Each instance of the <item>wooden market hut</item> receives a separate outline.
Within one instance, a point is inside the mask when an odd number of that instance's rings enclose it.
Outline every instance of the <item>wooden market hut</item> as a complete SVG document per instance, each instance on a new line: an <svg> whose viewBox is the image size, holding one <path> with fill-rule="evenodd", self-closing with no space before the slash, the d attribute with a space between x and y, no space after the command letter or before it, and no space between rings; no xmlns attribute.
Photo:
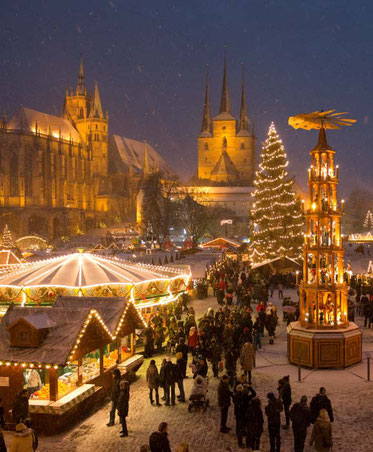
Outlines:
<svg viewBox="0 0 373 452"><path fill-rule="evenodd" d="M39 308L10 306L0 324L0 395L4 401L6 421L12 424L13 420L10 412L15 396L21 389L28 388L30 395L29 406L33 424L38 431L52 433L59 431L71 424L104 397L111 388L111 371L118 366L122 373L126 372L126 360L122 362L122 358L130 358L131 353L121 356L121 339L126 335L134 333L136 328L145 328L145 322L132 303L126 300L103 299L93 300L90 305L84 306L72 300L60 300L59 305L52 308ZM117 348L116 359L105 361L105 353L109 350L109 359L113 342ZM31 375L39 381L37 386L30 387Z"/></svg>
<svg viewBox="0 0 373 452"><path fill-rule="evenodd" d="M280 273L280 274L296 272L297 271L301 271L302 267L300 263L293 259L286 256L279 256L279 257L261 262L252 266L252 270L256 270L260 271L269 275L275 273Z"/></svg>

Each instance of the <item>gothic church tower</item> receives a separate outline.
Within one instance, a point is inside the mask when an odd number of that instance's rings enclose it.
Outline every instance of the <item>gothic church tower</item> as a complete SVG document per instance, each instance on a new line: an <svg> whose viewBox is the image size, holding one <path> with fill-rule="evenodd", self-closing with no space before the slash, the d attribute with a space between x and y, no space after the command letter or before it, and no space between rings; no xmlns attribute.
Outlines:
<svg viewBox="0 0 373 452"><path fill-rule="evenodd" d="M253 130L251 130L247 112L244 78L243 73L242 84L240 118L238 123L232 114L228 86L226 56L224 62L223 81L219 113L211 121L208 75L206 81L206 89L201 132L198 138L198 178L224 184L251 185L255 175L256 155L256 138Z"/></svg>

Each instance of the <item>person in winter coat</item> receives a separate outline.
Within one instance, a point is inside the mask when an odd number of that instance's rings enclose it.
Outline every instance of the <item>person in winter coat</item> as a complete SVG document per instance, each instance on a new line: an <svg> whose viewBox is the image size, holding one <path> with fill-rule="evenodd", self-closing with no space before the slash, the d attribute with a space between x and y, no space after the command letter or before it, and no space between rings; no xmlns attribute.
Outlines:
<svg viewBox="0 0 373 452"><path fill-rule="evenodd" d="M246 390L242 384L237 384L235 392L232 397L234 405L234 413L236 421L236 433L238 441L238 446L243 449L243 438L246 432L246 415L247 409L251 399L257 395L255 391L250 385ZM248 395L250 391L250 396Z"/></svg>
<svg viewBox="0 0 373 452"><path fill-rule="evenodd" d="M171 452L171 450L168 438L168 424L165 422L161 422L159 426L157 431L151 434L149 440L149 444L151 452Z"/></svg>
<svg viewBox="0 0 373 452"><path fill-rule="evenodd" d="M260 399L256 397L251 400L248 406L246 414L246 446L254 450L260 450L260 439L263 432L263 426L264 422Z"/></svg>
<svg viewBox="0 0 373 452"><path fill-rule="evenodd" d="M23 389L17 395L13 403L12 412L13 417L16 423L29 423L30 416L29 415L29 399L28 401L29 395L27 389Z"/></svg>
<svg viewBox="0 0 373 452"><path fill-rule="evenodd" d="M304 450L305 441L307 434L307 430L311 423L311 411L307 404L307 398L304 394L301 398L299 403L295 403L291 409L290 414L290 418L292 422L292 426L294 439L294 452L303 452Z"/></svg>
<svg viewBox="0 0 373 452"><path fill-rule="evenodd" d="M159 393L158 388L159 390L160 379L157 367L156 366L155 361L153 358L150 362L149 366L146 373L146 381L148 385L149 391L149 395L150 403L153 404L154 402L153 395L153 391L154 389L156 400L156 405L158 406L162 406L159 402Z"/></svg>
<svg viewBox="0 0 373 452"><path fill-rule="evenodd" d="M25 424L19 422L16 426L16 432L13 438L11 447L10 452L34 452L35 438L32 429L28 428Z"/></svg>
<svg viewBox="0 0 373 452"><path fill-rule="evenodd" d="M185 340L182 336L180 339L179 337L179 342L177 346L176 347L176 353L182 352L183 356L185 368L183 370L183 378L186 378L186 374L188 358L188 351L189 351L188 347L185 343Z"/></svg>
<svg viewBox="0 0 373 452"><path fill-rule="evenodd" d="M333 444L332 439L332 428L328 413L326 409L321 409L319 415L314 424L310 442L311 447L314 443L315 450L318 452L326 452L331 450Z"/></svg>
<svg viewBox="0 0 373 452"><path fill-rule="evenodd" d="M329 416L330 422L334 421L333 411L331 403L329 399L326 394L326 390L324 387L320 387L319 393L313 397L310 404L311 412L311 422L313 425L320 413L321 409L326 409Z"/></svg>
<svg viewBox="0 0 373 452"><path fill-rule="evenodd" d="M194 348L197 346L198 340L198 336L197 332L196 327L192 326L189 331L188 338L188 345L191 352L193 353Z"/></svg>
<svg viewBox="0 0 373 452"><path fill-rule="evenodd" d="M205 396L207 392L207 382L208 380L200 376L199 376L194 380L192 390L190 396L190 400L193 400L193 398L198 398L202 396Z"/></svg>
<svg viewBox="0 0 373 452"><path fill-rule="evenodd" d="M143 339L144 345L144 357L147 358L151 357L153 353L154 347L154 333L153 328L149 325L144 331Z"/></svg>
<svg viewBox="0 0 373 452"><path fill-rule="evenodd" d="M255 353L254 348L251 342L247 342L242 346L240 356L240 361L241 367L248 376L249 382L250 385L252 382L252 377L251 373L253 369L255 366Z"/></svg>
<svg viewBox="0 0 373 452"><path fill-rule="evenodd" d="M292 400L291 395L290 377L286 376L279 380L278 385L279 396L283 404L286 421L286 424L282 427L289 430L290 420L290 416L289 412Z"/></svg>
<svg viewBox="0 0 373 452"><path fill-rule="evenodd" d="M177 379L176 374L175 366L172 362L170 357L168 357L166 362L161 368L160 375L160 379L165 391L165 397L166 401L165 406L175 405L175 384Z"/></svg>
<svg viewBox="0 0 373 452"><path fill-rule="evenodd" d="M270 452L280 452L281 448L281 438L280 434L281 420L281 413L283 410L282 402L278 399L277 399L273 393L268 393L267 397L269 402L265 408L265 413L267 417L268 421L268 428L270 440Z"/></svg>
<svg viewBox="0 0 373 452"><path fill-rule="evenodd" d="M225 433L229 433L230 429L226 424L228 415L229 407L231 403L231 392L229 388L229 377L225 374L221 379L218 388L218 404L221 410L221 415L220 432Z"/></svg>
<svg viewBox="0 0 373 452"><path fill-rule="evenodd" d="M205 358L201 355L198 357L198 361L195 367L195 371L193 375L194 380L198 375L199 375L205 378L207 376L208 370L208 366Z"/></svg>
<svg viewBox="0 0 373 452"><path fill-rule="evenodd" d="M122 426L121 437L127 437L128 433L126 419L128 415L129 407L130 391L129 382L123 379L120 383L120 391L118 399L118 403L117 408L118 408L118 412Z"/></svg>
<svg viewBox="0 0 373 452"><path fill-rule="evenodd" d="M215 378L218 378L219 368L219 364L222 358L222 350L220 346L216 341L214 338L211 342L211 361L213 372Z"/></svg>
<svg viewBox="0 0 373 452"><path fill-rule="evenodd" d="M121 374L119 369L114 369L112 373L113 375L113 382L111 394L111 406L109 422L107 425L109 427L113 426L115 422L115 414L117 407L119 396L120 390L119 386L121 378Z"/></svg>
<svg viewBox="0 0 373 452"><path fill-rule="evenodd" d="M184 385L183 381L184 375L183 373L185 368L185 361L182 352L178 352L177 354L176 352L176 364L174 368L175 372L176 383L177 383L179 390L179 394L177 397L180 403L181 402L185 402L185 396Z"/></svg>

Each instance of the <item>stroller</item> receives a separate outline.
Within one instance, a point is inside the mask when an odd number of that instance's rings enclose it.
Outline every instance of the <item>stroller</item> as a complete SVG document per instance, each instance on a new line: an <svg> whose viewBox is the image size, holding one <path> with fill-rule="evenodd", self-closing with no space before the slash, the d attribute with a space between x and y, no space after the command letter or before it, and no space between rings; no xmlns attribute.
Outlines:
<svg viewBox="0 0 373 452"><path fill-rule="evenodd" d="M208 386L208 377L203 378L202 376L198 376L194 381L194 383L191 394L189 398L190 401L188 405L188 410L190 413L193 409L200 410L201 413L205 413L209 405L209 399L207 398Z"/></svg>

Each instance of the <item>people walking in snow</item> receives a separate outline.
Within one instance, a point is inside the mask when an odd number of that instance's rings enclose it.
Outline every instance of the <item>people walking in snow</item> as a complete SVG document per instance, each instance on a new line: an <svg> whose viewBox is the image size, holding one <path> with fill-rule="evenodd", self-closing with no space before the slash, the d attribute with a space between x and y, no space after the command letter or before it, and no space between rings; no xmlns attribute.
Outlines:
<svg viewBox="0 0 373 452"><path fill-rule="evenodd" d="M283 404L286 422L283 428L288 429L289 429L290 421L290 408L292 400L291 395L290 377L288 376L284 376L283 378L279 380L278 385L278 387L279 397Z"/></svg>
<svg viewBox="0 0 373 452"><path fill-rule="evenodd" d="M259 398L255 397L251 401L248 406L246 414L246 446L254 450L260 450L260 441L263 430L264 419L261 407L261 403Z"/></svg>
<svg viewBox="0 0 373 452"><path fill-rule="evenodd" d="M290 411L290 418L292 422L293 435L294 439L294 452L303 452L306 438L307 434L307 430L311 423L311 411L307 404L307 398L304 394L301 398L299 403L295 403L292 407Z"/></svg>
<svg viewBox="0 0 373 452"><path fill-rule="evenodd" d="M229 408L231 404L231 392L229 386L229 377L225 374L221 379L218 388L218 404L220 408L221 412L220 433L228 433L231 429L226 425L227 421Z"/></svg>
<svg viewBox="0 0 373 452"><path fill-rule="evenodd" d="M121 378L121 374L119 369L114 369L112 373L113 375L113 382L111 394L111 406L109 422L107 425L109 427L113 426L115 422L115 413L117 409L120 390L120 386L119 388Z"/></svg>
<svg viewBox="0 0 373 452"><path fill-rule="evenodd" d="M172 362L171 357L168 357L166 363L161 367L160 376L160 381L164 388L165 394L165 399L166 401L165 406L175 405L175 386L177 378L175 366Z"/></svg>
<svg viewBox="0 0 373 452"><path fill-rule="evenodd" d="M129 382L124 379L120 383L120 389L117 406L121 424L122 424L121 437L128 437L128 431L127 427L126 418L128 415L129 407L130 391Z"/></svg>
<svg viewBox="0 0 373 452"><path fill-rule="evenodd" d="M255 351L253 346L251 342L248 341L242 346L240 356L240 361L241 367L247 375L249 380L249 384L253 383L252 382L252 370L254 369L255 365Z"/></svg>
<svg viewBox="0 0 373 452"><path fill-rule="evenodd" d="M168 438L168 426L167 422L161 422L159 425L158 430L150 435L149 444L151 452L171 452L170 444Z"/></svg>
<svg viewBox="0 0 373 452"><path fill-rule="evenodd" d="M315 395L312 399L310 404L311 414L311 421L313 425L318 417L321 410L324 409L327 411L331 423L334 421L333 411L331 403L329 399L326 394L326 390L324 387L320 387L319 393Z"/></svg>
<svg viewBox="0 0 373 452"><path fill-rule="evenodd" d="M271 392L267 394L268 402L267 406L265 408L265 413L267 417L268 423L268 429L270 440L270 452L280 452L281 448L281 438L280 434L281 422L281 413L283 410L282 402L275 397L274 393Z"/></svg>
<svg viewBox="0 0 373 452"><path fill-rule="evenodd" d="M153 406L154 402L153 396L153 392L154 390L156 400L156 404L157 406L161 406L160 402L159 401L159 390L160 378L156 364L154 359L153 358L150 362L149 366L146 373L146 381L148 385L149 391L149 396L150 402Z"/></svg>
<svg viewBox="0 0 373 452"><path fill-rule="evenodd" d="M330 419L328 413L326 409L321 409L319 415L316 420L314 424L310 441L310 446L314 445L316 452L325 452L330 451L333 445L332 436L332 428Z"/></svg>

